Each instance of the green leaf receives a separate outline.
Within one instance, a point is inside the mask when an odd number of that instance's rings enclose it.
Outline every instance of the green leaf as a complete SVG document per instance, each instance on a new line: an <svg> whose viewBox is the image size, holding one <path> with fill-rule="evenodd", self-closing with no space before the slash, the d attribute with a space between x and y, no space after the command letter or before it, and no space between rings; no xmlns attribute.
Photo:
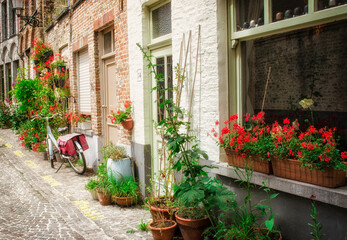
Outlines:
<svg viewBox="0 0 347 240"><path fill-rule="evenodd" d="M280 194L278 193L274 194L273 193L270 197L270 199L274 199L275 198Z"/></svg>
<svg viewBox="0 0 347 240"><path fill-rule="evenodd" d="M271 231L274 225L274 216L276 215L270 215L268 220L265 221L265 225L267 229Z"/></svg>

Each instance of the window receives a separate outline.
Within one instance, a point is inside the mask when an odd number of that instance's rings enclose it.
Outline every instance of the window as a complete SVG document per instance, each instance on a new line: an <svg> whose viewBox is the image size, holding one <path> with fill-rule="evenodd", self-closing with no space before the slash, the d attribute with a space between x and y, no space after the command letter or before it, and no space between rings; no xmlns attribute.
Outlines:
<svg viewBox="0 0 347 240"><path fill-rule="evenodd" d="M1 4L1 11L2 27L2 40L6 40L8 36L8 32L7 15L7 2L5 1L4 0Z"/></svg>
<svg viewBox="0 0 347 240"><path fill-rule="evenodd" d="M83 50L78 53L78 75L79 85L78 83L79 91L79 109L81 113L91 113L91 89L90 82L89 63L88 50L86 49L87 50Z"/></svg>
<svg viewBox="0 0 347 240"><path fill-rule="evenodd" d="M113 34L113 29L109 30L107 30L103 32L103 55L110 53L114 51L114 47Z"/></svg>
<svg viewBox="0 0 347 240"><path fill-rule="evenodd" d="M6 66L6 93L5 92L6 97L10 98L10 96L9 92L12 88L12 76L11 63L7 63Z"/></svg>
<svg viewBox="0 0 347 240"><path fill-rule="evenodd" d="M240 115L247 113L254 113L265 110L268 122L279 121L287 117L292 120L299 119L303 126L314 123L317 128L325 126L332 127L337 127L337 134L341 136L341 150L347 150L347 127L345 119L347 118L347 81L345 77L347 73L344 67L347 57L346 31L347 25L347 5L339 5L339 1L333 6L325 5L332 1L301 0L289 1L272 1L268 0L262 1L251 0L245 1L231 1L231 44L232 48L230 77L231 81L230 96L235 98L231 102L231 112L236 112ZM310 111L302 109L298 102L306 98L313 99L313 118ZM305 123L304 119L308 119L310 123Z"/></svg>
<svg viewBox="0 0 347 240"><path fill-rule="evenodd" d="M15 9L13 9L13 7L12 0L10 0L9 3L9 8L10 24L10 36L14 35L16 32L16 18Z"/></svg>
<svg viewBox="0 0 347 240"><path fill-rule="evenodd" d="M1 83L0 81L1 92L0 99L3 100L4 100L5 96L4 81L5 80L4 77L4 67L2 64L0 67L0 79Z"/></svg>
<svg viewBox="0 0 347 240"><path fill-rule="evenodd" d="M151 41L152 43L160 41L167 38L171 38L170 34L171 34L172 30L171 23L171 2L166 2L162 3L159 7L158 5L152 8L150 14L150 23L151 29L150 33Z"/></svg>

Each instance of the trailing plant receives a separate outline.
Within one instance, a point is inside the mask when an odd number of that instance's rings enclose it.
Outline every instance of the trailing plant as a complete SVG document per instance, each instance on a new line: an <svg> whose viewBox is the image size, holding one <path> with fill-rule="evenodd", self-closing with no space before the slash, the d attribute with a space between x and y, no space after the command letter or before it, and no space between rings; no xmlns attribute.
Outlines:
<svg viewBox="0 0 347 240"><path fill-rule="evenodd" d="M138 46L142 52L148 68L151 74L153 74L157 84L152 89L152 91L157 91L158 98L157 103L158 107L162 113L163 117L155 125L162 130L162 138L166 148L167 154L166 159L169 164L168 169L171 169L170 164L173 169L178 172L182 171L184 176L182 180L178 183L174 184L174 197L181 209L199 206L210 220L213 226L216 226L216 220L214 216L214 211L216 207L222 209L227 206L226 199L233 199L235 195L220 184L218 180L210 178L204 169L211 167L206 165L200 165L199 159L208 159L208 155L199 148L196 136L192 135L190 127L191 123L183 117L189 117L179 105L179 100L175 101L171 98L165 98L167 92L176 90L181 87L169 88L163 88L161 82L164 81L162 74L158 74L156 70L156 65L151 62L151 57L138 43ZM179 81L184 78L177 71L177 77ZM167 193L170 185L167 183ZM164 175L166 172L162 172Z"/></svg>
<svg viewBox="0 0 347 240"><path fill-rule="evenodd" d="M120 109L115 112L112 110L110 111L110 115L108 115L108 118L110 118L112 122L113 123L117 124L121 123L125 121L129 118L130 118L131 114L132 106L132 102L128 100L127 99L124 103L124 109Z"/></svg>
<svg viewBox="0 0 347 240"><path fill-rule="evenodd" d="M103 153L103 159L106 160L110 158L110 159L114 160L118 160L129 157L128 156L127 153L124 147L122 146L115 146L111 141L108 145L104 146L103 145L103 150L100 151Z"/></svg>

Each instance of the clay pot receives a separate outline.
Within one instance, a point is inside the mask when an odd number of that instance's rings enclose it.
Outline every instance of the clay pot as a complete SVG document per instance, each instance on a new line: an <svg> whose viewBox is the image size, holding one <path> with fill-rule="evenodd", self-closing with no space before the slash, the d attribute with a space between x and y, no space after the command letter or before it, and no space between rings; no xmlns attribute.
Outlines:
<svg viewBox="0 0 347 240"><path fill-rule="evenodd" d="M97 190L97 194L100 204L106 206L106 205L110 205L111 203L111 195L109 194L104 194L101 190Z"/></svg>
<svg viewBox="0 0 347 240"><path fill-rule="evenodd" d="M113 196L113 201L118 205L122 207L129 207L135 204L136 204L136 199L132 197L117 197Z"/></svg>
<svg viewBox="0 0 347 240"><path fill-rule="evenodd" d="M149 229L151 230L154 240L169 240L173 239L173 238L177 224L175 221L171 220L165 220L165 225L168 227L158 227L157 225L161 223L163 221L155 221L149 224Z"/></svg>
<svg viewBox="0 0 347 240"><path fill-rule="evenodd" d="M129 130L131 130L133 127L133 120L131 117L126 120L122 122L121 123L124 129Z"/></svg>
<svg viewBox="0 0 347 240"><path fill-rule="evenodd" d="M201 219L196 219L198 220L192 219L186 219L179 217L175 212L176 221L178 224L184 240L203 240L204 238L202 234L205 230L207 228L211 225L211 223L208 217Z"/></svg>

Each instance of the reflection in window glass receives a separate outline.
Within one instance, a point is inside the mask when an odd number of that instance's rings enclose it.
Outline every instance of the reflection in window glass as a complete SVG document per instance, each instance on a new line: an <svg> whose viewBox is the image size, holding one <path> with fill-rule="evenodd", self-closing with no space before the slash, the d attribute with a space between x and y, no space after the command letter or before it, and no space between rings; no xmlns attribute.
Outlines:
<svg viewBox="0 0 347 240"><path fill-rule="evenodd" d="M280 122L287 117L292 121L298 119L302 130L306 130L309 124L313 123L317 129L325 126L337 128L337 135L341 136L340 147L343 151L347 150L347 107L347 71L344 66L347 59L347 45L345 45L347 20L275 35L242 42L242 81L244 96L242 100L244 113L256 113L261 111L265 92L266 96L263 109L266 114L266 122L271 123L276 120ZM303 109L298 102L305 99L312 99L314 103L311 109ZM271 66L271 76L267 86L267 75Z"/></svg>
<svg viewBox="0 0 347 240"><path fill-rule="evenodd" d="M161 105L165 99L165 96L160 95L165 87L165 61L164 57L162 57L156 59L157 70L157 74L158 74L161 76L162 80L160 81L158 81L159 86L157 86L157 94L158 98L157 101L158 117L157 121L159 122L160 121L164 118L164 109L161 108Z"/></svg>
<svg viewBox="0 0 347 240"><path fill-rule="evenodd" d="M168 3L152 11L152 38L155 38L171 33L171 3Z"/></svg>
<svg viewBox="0 0 347 240"><path fill-rule="evenodd" d="M247 29L262 25L264 24L264 1L262 0L236 0L237 16L237 23L236 30L238 31Z"/></svg>
<svg viewBox="0 0 347 240"><path fill-rule="evenodd" d="M339 6L345 4L347 4L347 1L343 0L318 0L318 10L323 10L325 9L334 7Z"/></svg>
<svg viewBox="0 0 347 240"><path fill-rule="evenodd" d="M104 36L104 54L106 54L112 52L112 34L110 30L109 32L105 33Z"/></svg>
<svg viewBox="0 0 347 240"><path fill-rule="evenodd" d="M289 1L285 0L275 0L273 1L272 2L272 10L273 22L280 21L284 19L289 19L298 16L303 15L303 14L308 12L308 0L293 0Z"/></svg>

